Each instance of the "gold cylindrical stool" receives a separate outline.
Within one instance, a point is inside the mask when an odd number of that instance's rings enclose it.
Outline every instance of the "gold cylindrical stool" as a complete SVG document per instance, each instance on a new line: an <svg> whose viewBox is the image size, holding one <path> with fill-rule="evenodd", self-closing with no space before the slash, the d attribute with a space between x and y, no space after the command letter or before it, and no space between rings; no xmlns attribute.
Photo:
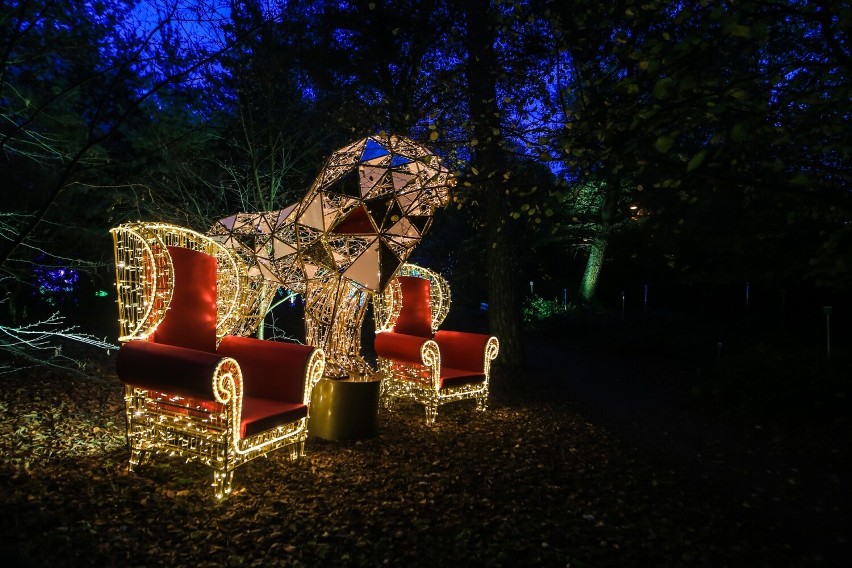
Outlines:
<svg viewBox="0 0 852 568"><path fill-rule="evenodd" d="M310 436L314 436L328 440L337 440L367 438L378 434L378 416L381 381L376 376L367 378L329 379L321 379L315 386L312 393L308 431Z"/></svg>

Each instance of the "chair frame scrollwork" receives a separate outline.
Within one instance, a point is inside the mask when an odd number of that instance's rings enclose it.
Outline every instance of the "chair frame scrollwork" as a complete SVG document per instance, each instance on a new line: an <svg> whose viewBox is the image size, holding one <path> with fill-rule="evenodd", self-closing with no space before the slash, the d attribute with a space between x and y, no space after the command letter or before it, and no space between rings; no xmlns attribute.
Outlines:
<svg viewBox="0 0 852 568"><path fill-rule="evenodd" d="M382 397L385 408L392 409L395 399L409 399L424 405L427 425L434 424L440 405L468 399L476 399L476 410L486 411L489 391L491 363L499 354L499 340L495 337L487 337L484 345L482 365L484 381L453 386L441 387L441 352L438 341L434 339L427 340L420 345L419 360L398 360L378 356L378 369L382 376ZM436 272L407 262L400 270L398 276L414 276L428 279L430 283L430 308L432 316L432 334L441 334L437 330L448 314L451 300L450 288L446 280ZM399 282L394 278L383 293L374 295L374 307L377 334L392 330L399 316L402 303L402 294Z"/></svg>
<svg viewBox="0 0 852 568"><path fill-rule="evenodd" d="M244 437L240 435L243 404L243 374L238 361L230 356L154 344L151 348L163 349L166 354L183 352L202 353L202 368L209 370L210 382L196 397L178 396L125 382L126 433L130 452L130 471L148 461L153 453L163 453L199 462L213 469L215 494L220 500L231 493L234 468L278 449L287 449L292 460L304 455L308 416ZM112 229L115 251L121 343L149 344L148 340L163 320L171 303L174 284L174 269L168 247L179 246L215 256L217 260L217 311L216 334L217 345L222 344L224 336L249 334L258 326L275 291L275 287L251 276L246 264L234 251L199 233L169 223L127 223ZM302 404L309 406L313 387L323 376L326 355L320 348L306 354ZM274 342L257 341L257 349L276 349Z"/></svg>
<svg viewBox="0 0 852 568"><path fill-rule="evenodd" d="M214 489L217 500L226 497L232 492L233 471L239 466L278 449L287 449L291 462L304 455L304 447L307 436L307 417L245 438L239 437L242 403L242 376L239 365L234 359L226 357L221 359L212 378L211 387L216 399L216 404L203 403L191 399L125 385L125 398L127 437L131 452L129 470L134 471L137 466L147 463L153 453L162 453L201 463L214 471ZM322 377L325 357L321 350L315 350L307 365L304 405L309 403L313 387Z"/></svg>

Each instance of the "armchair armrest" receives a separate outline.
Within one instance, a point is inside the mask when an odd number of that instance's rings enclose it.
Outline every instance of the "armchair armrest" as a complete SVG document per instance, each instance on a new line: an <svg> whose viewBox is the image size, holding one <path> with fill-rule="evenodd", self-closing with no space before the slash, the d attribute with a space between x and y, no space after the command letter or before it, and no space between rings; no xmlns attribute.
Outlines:
<svg viewBox="0 0 852 568"><path fill-rule="evenodd" d="M233 376L235 383L232 387L226 387L225 391L238 388L241 378L239 365L231 358L196 350L139 340L127 342L121 346L116 361L116 372L123 383L142 389L157 391L196 399L226 403L231 398L229 392L221 392L224 385L218 383L224 371Z"/></svg>
<svg viewBox="0 0 852 568"><path fill-rule="evenodd" d="M312 387L322 376L325 360L323 351L314 347L292 343L263 340L249 337L227 336L222 339L217 351L218 356L230 357L238 361L242 372L245 396L309 405Z"/></svg>
<svg viewBox="0 0 852 568"><path fill-rule="evenodd" d="M431 339L422 337L387 331L376 334L374 345L374 350L379 357L407 363L427 364L424 354L434 343Z"/></svg>
<svg viewBox="0 0 852 568"><path fill-rule="evenodd" d="M485 364L497 356L497 338L483 334L455 331L441 331L436 333L434 339L440 349L442 366L481 373Z"/></svg>

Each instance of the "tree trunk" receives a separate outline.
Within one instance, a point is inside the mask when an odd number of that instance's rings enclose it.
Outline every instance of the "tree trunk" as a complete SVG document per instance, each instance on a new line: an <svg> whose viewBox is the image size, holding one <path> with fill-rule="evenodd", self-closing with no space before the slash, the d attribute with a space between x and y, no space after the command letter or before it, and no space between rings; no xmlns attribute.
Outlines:
<svg viewBox="0 0 852 568"><path fill-rule="evenodd" d="M500 355L494 364L514 369L520 368L523 363L523 353L520 338L520 333L522 322L517 275L517 248L511 234L505 203L496 191L489 191L487 198L487 267L490 328L500 341Z"/></svg>
<svg viewBox="0 0 852 568"><path fill-rule="evenodd" d="M599 275L602 267L608 242L608 238L604 235L594 237L579 291L580 299L585 303L591 303L595 293Z"/></svg>
<svg viewBox="0 0 852 568"><path fill-rule="evenodd" d="M593 300L600 274L605 258L605 254L618 212L619 192L619 184L612 180L607 180L602 189L603 193L603 201L600 212L600 222L596 229L580 288L579 295L582 302L589 303Z"/></svg>
<svg viewBox="0 0 852 568"><path fill-rule="evenodd" d="M472 136L476 141L472 163L473 182L481 187L486 207L486 238L483 244L486 248L486 275L488 280L489 322L492 332L500 340L500 354L494 365L518 368L523 364L523 357L520 339L521 317L517 271L515 265L517 254L516 240L512 238L508 206L502 174L505 170L505 158L501 146L502 141L496 82L498 74L494 51L495 29L487 0L477 0L464 3L467 23L467 74L472 130Z"/></svg>

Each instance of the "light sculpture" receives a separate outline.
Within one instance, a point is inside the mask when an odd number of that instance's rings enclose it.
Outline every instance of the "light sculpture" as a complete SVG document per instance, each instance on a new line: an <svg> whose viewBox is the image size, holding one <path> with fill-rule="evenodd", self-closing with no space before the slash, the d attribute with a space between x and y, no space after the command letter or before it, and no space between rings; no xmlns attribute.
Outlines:
<svg viewBox="0 0 852 568"><path fill-rule="evenodd" d="M499 342L496 337L474 333L438 330L450 308L450 289L445 279L435 272L416 265L406 263L382 293L374 296L374 307L376 331L375 349L378 356L378 366L383 379L383 398L387 407L391 409L396 398L409 399L424 405L427 425L434 424L440 405L474 398L477 410L485 410L489 392L491 363L499 353Z"/></svg>
<svg viewBox="0 0 852 568"><path fill-rule="evenodd" d="M210 237L183 227L165 223L151 222L125 223L109 231L113 234L119 312L120 342L148 338L164 318L174 289L174 272L168 246L178 246L206 253L217 258L217 311L216 334L218 340L227 335L249 335L257 328L275 292L275 288L252 271L243 258Z"/></svg>
<svg viewBox="0 0 852 568"><path fill-rule="evenodd" d="M250 273L249 267L234 251L204 235L185 228L162 223L129 223L113 229L121 345L115 368L125 387L127 438L130 449L130 470L147 461L152 454L163 453L198 461L213 469L215 494L220 499L231 493L234 468L276 450L285 449L293 460L304 454L311 390L322 377L325 357L322 350L300 345L242 337L256 328L276 288Z"/></svg>
<svg viewBox="0 0 852 568"><path fill-rule="evenodd" d="M299 202L279 210L257 213L241 213L219 220L207 233L225 246L237 250L246 260L252 275L260 275L269 282L298 292L305 297L306 343L325 349L327 357L326 375L334 377L372 372L360 353L360 334L369 296L383 291L430 227L436 209L447 205L455 178L427 148L405 137L388 134L368 137L333 152L304 198Z"/></svg>

